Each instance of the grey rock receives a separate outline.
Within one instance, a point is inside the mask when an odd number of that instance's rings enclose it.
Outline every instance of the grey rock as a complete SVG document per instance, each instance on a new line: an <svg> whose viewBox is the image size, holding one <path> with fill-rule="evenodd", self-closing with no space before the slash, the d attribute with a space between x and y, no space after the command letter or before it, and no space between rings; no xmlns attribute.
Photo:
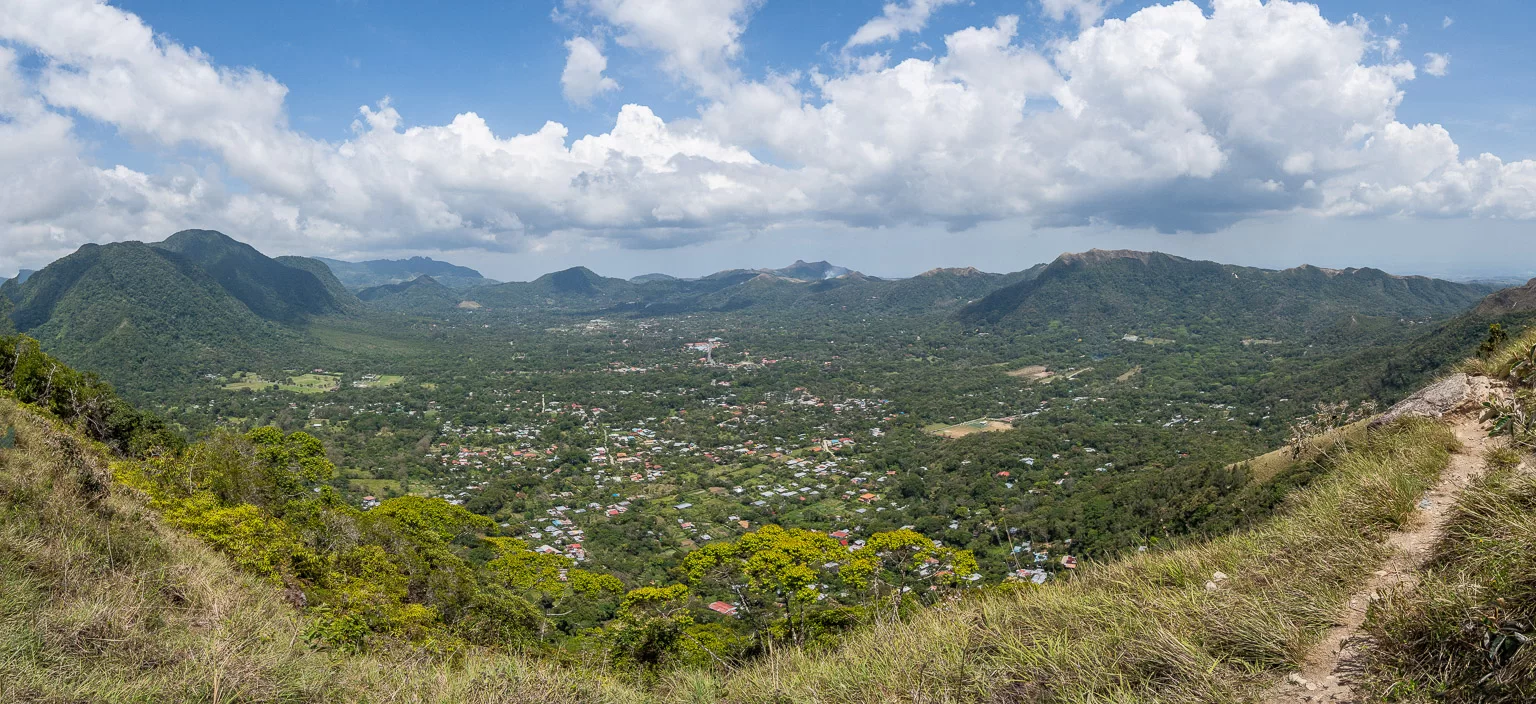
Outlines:
<svg viewBox="0 0 1536 704"><path fill-rule="evenodd" d="M1404 417L1440 418L1447 414L1476 408L1492 394L1499 394L1506 391L1505 386L1483 377L1470 377L1463 373L1456 373L1430 385L1400 402L1370 422L1370 428L1377 428Z"/></svg>

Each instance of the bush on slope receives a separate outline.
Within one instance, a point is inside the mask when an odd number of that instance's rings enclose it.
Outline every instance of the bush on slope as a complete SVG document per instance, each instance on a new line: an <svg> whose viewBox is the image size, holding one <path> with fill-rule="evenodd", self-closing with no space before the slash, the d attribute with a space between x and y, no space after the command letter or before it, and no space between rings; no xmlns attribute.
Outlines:
<svg viewBox="0 0 1536 704"><path fill-rule="evenodd" d="M1086 570L1079 578L1060 585L999 592L930 611L906 623L876 627L852 637L844 647L829 651L787 650L727 677L679 677L678 690L717 690L721 699L732 703L869 704L889 702L1219 702L1248 700L1273 683L1281 669L1295 664L1331 624L1341 602L1371 575L1387 553L1380 539L1411 516L1418 496L1434 482L1457 443L1447 427L1428 421L1405 421L1379 432L1331 459L1333 474L1295 495L1283 516L1252 531Z"/></svg>

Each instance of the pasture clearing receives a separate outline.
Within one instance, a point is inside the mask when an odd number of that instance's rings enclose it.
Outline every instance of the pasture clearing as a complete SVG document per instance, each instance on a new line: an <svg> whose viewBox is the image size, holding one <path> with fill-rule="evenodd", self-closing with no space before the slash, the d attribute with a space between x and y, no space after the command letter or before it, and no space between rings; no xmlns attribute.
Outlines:
<svg viewBox="0 0 1536 704"><path fill-rule="evenodd" d="M1117 382L1124 382L1128 381L1141 373L1144 368L1140 365L1136 365L1131 369L1115 378Z"/></svg>
<svg viewBox="0 0 1536 704"><path fill-rule="evenodd" d="M1012 430L1014 426L1009 422L987 418L981 418L946 426L930 426L929 432L946 438L955 439L982 432L996 432Z"/></svg>
<svg viewBox="0 0 1536 704"><path fill-rule="evenodd" d="M1048 368L1042 365L1031 365L1005 372L1009 377L1021 378L1031 381L1039 381L1044 382L1055 376L1054 372L1048 370Z"/></svg>
<svg viewBox="0 0 1536 704"><path fill-rule="evenodd" d="M366 375L361 379L351 383L354 388L385 388L394 386L404 381L405 377L402 375L394 375L385 374L381 375Z"/></svg>
<svg viewBox="0 0 1536 704"><path fill-rule="evenodd" d="M1241 464L1247 464L1250 474L1250 481L1254 483L1265 483L1295 464L1316 461L1321 457L1347 448L1349 443L1362 441L1366 434L1369 418L1331 430L1311 440L1299 455L1291 444L1271 452L1228 466L1229 470Z"/></svg>
<svg viewBox="0 0 1536 704"><path fill-rule="evenodd" d="M391 479L350 479L349 488L353 491L375 496L383 496L387 493L403 493L399 482Z"/></svg>
<svg viewBox="0 0 1536 704"><path fill-rule="evenodd" d="M324 393L336 390L340 384L340 376L332 374L309 373L296 376L290 378L288 383L279 385L281 390L303 393Z"/></svg>
<svg viewBox="0 0 1536 704"><path fill-rule="evenodd" d="M223 384L222 389L229 391L262 391L275 384L254 373L240 371L233 374L230 383Z"/></svg>

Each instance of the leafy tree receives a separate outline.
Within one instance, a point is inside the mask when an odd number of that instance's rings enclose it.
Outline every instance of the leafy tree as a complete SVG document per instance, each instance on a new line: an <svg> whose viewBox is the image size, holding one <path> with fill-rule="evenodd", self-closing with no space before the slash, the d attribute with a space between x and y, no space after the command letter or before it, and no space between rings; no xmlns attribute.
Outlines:
<svg viewBox="0 0 1536 704"><path fill-rule="evenodd" d="M625 595L618 606L615 620L608 633L610 655L616 663L634 665L649 670L659 669L680 654L685 636L685 630L694 623L687 601L689 589L686 585L676 584L664 587L648 586L632 590Z"/></svg>
<svg viewBox="0 0 1536 704"><path fill-rule="evenodd" d="M901 607L914 587L925 586L918 598L932 600L928 595L959 586L964 579L977 572L977 563L971 551L942 546L912 530L902 529L873 534L841 571L842 579L853 586L869 588L874 601L889 604L892 619L900 617Z"/></svg>
<svg viewBox="0 0 1536 704"><path fill-rule="evenodd" d="M1477 355L1480 358L1487 359L1503 346L1509 336L1500 323L1493 323L1489 326L1487 338L1478 346Z"/></svg>
<svg viewBox="0 0 1536 704"><path fill-rule="evenodd" d="M566 616L571 613L568 609L572 601L585 600L591 602L619 595L624 589L623 583L614 576L575 568L575 562L564 555L543 553L527 549L526 542L513 538L496 538L492 541L500 555L485 566L485 572L492 583L521 595L531 603L542 606L544 619L539 620L540 634L544 633L549 619Z"/></svg>
<svg viewBox="0 0 1536 704"><path fill-rule="evenodd" d="M737 541L712 543L689 554L683 561L683 568L691 582L697 583L713 577L730 581L744 579L746 588L759 596L762 606L783 607L783 636L799 642L804 635L803 628L796 623L796 615L824 596L823 587L837 579L835 569L838 561L847 558L848 552L840 543L822 532L769 525L743 535Z"/></svg>

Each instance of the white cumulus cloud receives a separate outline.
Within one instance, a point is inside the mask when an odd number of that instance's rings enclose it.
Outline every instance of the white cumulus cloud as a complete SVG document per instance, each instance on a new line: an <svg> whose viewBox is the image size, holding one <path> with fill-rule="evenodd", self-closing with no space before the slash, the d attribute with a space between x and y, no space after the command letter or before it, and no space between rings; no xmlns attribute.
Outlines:
<svg viewBox="0 0 1536 704"><path fill-rule="evenodd" d="M566 63L561 76L561 82L564 96L571 102L579 105L588 105L594 97L619 88L618 82L602 74L607 68L607 59L604 55L600 46L590 39L583 37L574 37L565 43L568 53Z"/></svg>
<svg viewBox="0 0 1536 704"><path fill-rule="evenodd" d="M1111 0L1041 0L1042 10L1047 17L1058 22L1065 21L1069 15L1076 16L1081 27L1086 28L1096 24L1102 19Z"/></svg>
<svg viewBox="0 0 1536 704"><path fill-rule="evenodd" d="M891 2L883 6L881 15L870 20L856 30L846 43L846 48L873 44L898 38L905 33L919 32L924 28L935 11L945 6L955 4L961 0L907 0L903 3Z"/></svg>
<svg viewBox="0 0 1536 704"><path fill-rule="evenodd" d="M445 124L408 125L388 99L360 109L350 137L333 141L313 139L289 126L285 85L257 69L227 67L202 52L164 39L132 13L92 0L0 0L0 241L0 266L17 252L59 254L87 240L162 237L180 227L212 227L283 250L524 249L545 241L596 238L631 247L672 246L733 233L822 222L860 227L937 225L960 230L983 222L1016 219L1044 227L1091 223L1166 231L1210 231L1266 215L1536 218L1536 163L1461 154L1450 133L1439 125L1402 123L1396 112L1417 72L1412 64L1382 52L1383 40L1361 21L1329 22L1314 5L1286 0L1215 0L1209 9L1180 0L1092 26L1040 48L1019 40L1019 18L1009 15L948 34L933 58L856 62L832 74L810 71L745 80L735 67L753 1L575 0L626 49L656 53L660 66L697 90L697 113L669 120L645 105L624 105L602 134L576 135L554 120L520 134L498 134L476 113L464 112ZM169 163L148 173L91 161L77 121L109 126L161 155ZM572 39L565 91L574 100L608 91L603 65ZM18 56L38 57L24 70Z"/></svg>
<svg viewBox="0 0 1536 704"><path fill-rule="evenodd" d="M1425 73L1437 77L1443 77L1447 75L1449 71L1450 57L1448 54L1435 53L1427 53L1424 68Z"/></svg>
<svg viewBox="0 0 1536 704"><path fill-rule="evenodd" d="M566 6L586 11L618 30L617 42L622 46L660 53L663 68L674 76L707 91L717 91L736 78L736 73L731 62L740 56L742 49L740 41L749 17L762 0L566 0Z"/></svg>

